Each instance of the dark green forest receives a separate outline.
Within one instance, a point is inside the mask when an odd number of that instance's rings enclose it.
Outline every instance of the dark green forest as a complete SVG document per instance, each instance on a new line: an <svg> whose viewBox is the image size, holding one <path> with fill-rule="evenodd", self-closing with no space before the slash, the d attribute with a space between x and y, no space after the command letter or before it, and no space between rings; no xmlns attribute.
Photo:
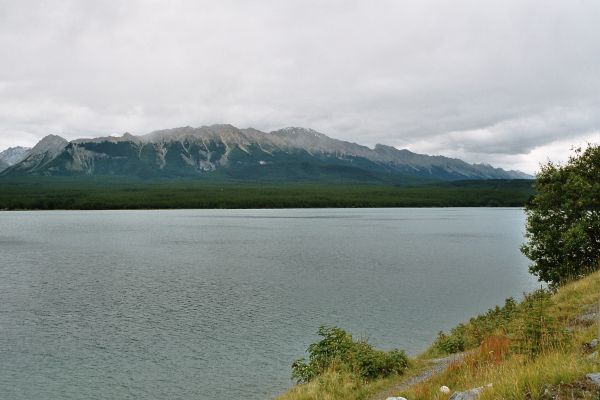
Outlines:
<svg viewBox="0 0 600 400"><path fill-rule="evenodd" d="M320 207L428 207L523 206L534 193L532 180L490 180L460 181L428 184L416 186L397 186L377 184L270 183L213 182L204 180L181 179L146 180L112 176L108 177L34 177L0 178L0 210L104 209L175 209L198 208L297 208Z"/></svg>

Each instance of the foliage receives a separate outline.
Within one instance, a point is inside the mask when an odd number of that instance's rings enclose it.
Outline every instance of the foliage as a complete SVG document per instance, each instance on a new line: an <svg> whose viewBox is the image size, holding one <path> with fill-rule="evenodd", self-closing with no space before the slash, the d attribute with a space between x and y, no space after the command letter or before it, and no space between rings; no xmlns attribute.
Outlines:
<svg viewBox="0 0 600 400"><path fill-rule="evenodd" d="M452 354L479 346L485 338L499 331L503 331L517 311L517 304L513 297L506 299L504 306L490 309L485 313L470 319L467 324L460 324L453 328L448 335L443 332L439 333L432 346L434 354Z"/></svg>
<svg viewBox="0 0 600 400"><path fill-rule="evenodd" d="M516 317L511 323L508 330L510 334L512 351L515 353L525 355L529 357L534 357L541 353L550 351L567 342L569 337L568 333L558 322L551 312L554 305L551 294L548 290L540 289L532 293L526 295L525 299L520 305L518 313Z"/></svg>
<svg viewBox="0 0 600 400"><path fill-rule="evenodd" d="M461 352L465 350L465 340L464 335L457 332L455 327L455 331L449 335L447 335L442 331L439 332L437 338L435 342L435 346L444 353L450 354L455 353Z"/></svg>
<svg viewBox="0 0 600 400"><path fill-rule="evenodd" d="M375 349L367 342L363 340L355 341L350 334L337 327L321 326L316 333L323 339L308 346L309 361L301 360L295 361L292 366L292 376L299 382L308 382L330 370L339 370L355 374L366 380L370 380L387 377L396 374L402 374L408 366L408 358L404 352L396 349L387 352Z"/></svg>
<svg viewBox="0 0 600 400"><path fill-rule="evenodd" d="M600 259L600 145L590 145L584 150L578 149L565 165L559 165L549 162L541 167L535 185L537 193L526 206L527 220L526 233L527 243L522 246L523 253L533 261L529 271L543 281L555 286L570 280L577 279L598 268Z"/></svg>
<svg viewBox="0 0 600 400"><path fill-rule="evenodd" d="M510 338L512 352L529 356L533 356L563 344L569 336L551 313L553 303L550 290L540 289L525 295L523 302L517 304L513 298L507 299L503 307L496 307L483 314L471 319L467 324L460 324L451 330L449 334L440 332L432 347L434 354L451 354L478 347L487 339L497 334L506 335Z"/></svg>
<svg viewBox="0 0 600 400"><path fill-rule="evenodd" d="M522 206L533 193L532 182L528 180L463 181L410 187L389 185L270 183L217 182L209 180L192 179L140 180L114 176L110 177L38 177L0 178L0 210L103 209L171 209L216 208L292 208L315 207L414 207L475 206Z"/></svg>

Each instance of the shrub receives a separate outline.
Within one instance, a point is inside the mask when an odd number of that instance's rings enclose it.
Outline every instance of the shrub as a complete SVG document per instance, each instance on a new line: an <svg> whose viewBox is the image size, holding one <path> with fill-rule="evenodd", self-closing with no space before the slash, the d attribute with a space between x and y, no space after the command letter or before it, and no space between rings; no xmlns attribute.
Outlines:
<svg viewBox="0 0 600 400"><path fill-rule="evenodd" d="M510 348L512 352L532 357L538 354L555 348L568 342L569 334L552 315L552 292L547 289L540 289L525 295L522 302L517 304L513 298L507 299L504 306L491 309L486 313L471 319L468 324L460 324L451 330L449 334L439 333L433 345L433 349L442 354L451 354L486 345L486 341L491 337L508 337L510 341Z"/></svg>
<svg viewBox="0 0 600 400"><path fill-rule="evenodd" d="M529 356L533 356L561 345L568 341L569 335L553 316L551 312L553 303L550 290L540 289L525 295L523 302L517 304L513 298L507 299L504 306L491 309L486 313L471 319L468 324L460 324L451 330L448 335L440 332L432 348L443 354L450 354L486 345L486 340L508 336L512 352Z"/></svg>
<svg viewBox="0 0 600 400"><path fill-rule="evenodd" d="M508 323L517 313L518 306L513 297L506 299L503 307L496 306L485 313L470 319L469 323L465 324L460 324L453 328L447 336L444 332L439 332L438 336L433 345L433 349L442 354L450 354L459 352L479 346L485 338L495 334L499 332L503 333L506 331Z"/></svg>
<svg viewBox="0 0 600 400"><path fill-rule="evenodd" d="M309 359L308 363L303 359L295 361L292 366L292 377L299 382L308 382L329 370L341 370L355 374L366 380L370 380L389 376L395 374L402 374L408 366L408 358L404 352L396 349L387 352L374 349L367 341L361 340L355 341L350 334L337 327L321 326L316 333L323 338L319 341L308 346Z"/></svg>
<svg viewBox="0 0 600 400"><path fill-rule="evenodd" d="M465 350L465 341L462 329L452 331L450 335L446 335L443 331L440 331L437 338L434 343L434 346L442 352L446 354L450 354L460 352Z"/></svg>

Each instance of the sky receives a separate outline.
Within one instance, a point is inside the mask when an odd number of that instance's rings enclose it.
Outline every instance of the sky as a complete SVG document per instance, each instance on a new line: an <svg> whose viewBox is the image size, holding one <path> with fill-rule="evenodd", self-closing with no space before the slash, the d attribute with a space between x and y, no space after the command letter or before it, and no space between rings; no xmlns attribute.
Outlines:
<svg viewBox="0 0 600 400"><path fill-rule="evenodd" d="M534 173L542 161L565 161L572 147L600 142L600 0L435 1L423 0L328 0L110 1L55 1L0 0L0 149L17 145L32 146L46 134L57 134L69 139L130 133L144 134L157 129L225 123L268 131L290 126L313 128L332 137L368 145L381 143L422 153L440 154Z"/></svg>

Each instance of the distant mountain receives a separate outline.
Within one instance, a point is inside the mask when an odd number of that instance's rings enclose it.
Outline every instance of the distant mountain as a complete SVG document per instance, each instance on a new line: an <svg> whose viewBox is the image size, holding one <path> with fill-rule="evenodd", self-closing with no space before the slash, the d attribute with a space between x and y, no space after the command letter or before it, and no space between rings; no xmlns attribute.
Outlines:
<svg viewBox="0 0 600 400"><path fill-rule="evenodd" d="M12 147L0 152L0 171L1 171L23 160L28 154L31 148L21 147Z"/></svg>
<svg viewBox="0 0 600 400"><path fill-rule="evenodd" d="M47 135L31 149L24 153L24 158L4 171L1 175L53 175L56 171L47 168L66 148L70 144L66 139L56 135Z"/></svg>
<svg viewBox="0 0 600 400"><path fill-rule="evenodd" d="M197 128L185 127L158 131L142 136L135 136L127 133L120 137L111 136L92 139L80 139L69 142L59 136L51 135L44 138L18 162L4 170L0 175L7 176L30 175L126 175L149 178L158 177L198 177L253 181L342 181L412 183L437 180L492 179L526 179L532 177L519 171L508 171L483 164L469 164L461 160L447 157L423 155L378 144L373 149L357 144L331 138L314 130L294 127L267 133L252 129L239 129L230 125L213 125Z"/></svg>

